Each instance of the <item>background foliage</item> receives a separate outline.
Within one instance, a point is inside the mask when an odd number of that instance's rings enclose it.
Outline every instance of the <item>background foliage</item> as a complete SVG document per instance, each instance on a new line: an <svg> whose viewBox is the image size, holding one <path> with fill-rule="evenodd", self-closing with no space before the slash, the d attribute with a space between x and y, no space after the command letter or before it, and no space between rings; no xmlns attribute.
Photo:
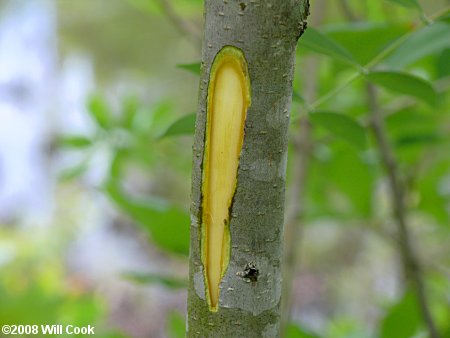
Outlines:
<svg viewBox="0 0 450 338"><path fill-rule="evenodd" d="M291 318L285 337L294 338L389 338L428 337L416 290L405 279L399 234L395 216L389 176L373 126L374 110L381 112L381 119L405 194L405 215L413 249L420 261L430 310L441 337L450 337L450 156L450 95L450 18L446 1L385 0L381 1L334 0L327 2L312 2L313 19L299 43L291 116L291 140L288 174L288 193L293 189L297 151L294 140L305 122L309 127L307 165L301 222L302 236L293 249L300 258L293 280ZM82 50L92 58L98 83L86 99L85 116L92 127L81 132L59 133L53 138L57 150L54 156L74 156L76 162L58 169L57 195L67 196L66 189L101 203L108 211L104 217L114 233L124 227L132 240L141 243L140 252L150 258L151 268L118 270L116 278L131 288L154 290L163 295L131 300L126 305L142 312L141 301L153 304L152 310L164 309L163 319L145 331L131 330L126 321L112 322L113 302L107 293L101 292L102 282L88 287L75 278L70 266L70 241L78 239L78 233L56 214L51 228L32 237L17 224L0 229L0 243L13 243L19 254L2 266L0 319L9 323L41 322L100 323L106 337L119 337L114 331L137 337L183 337L187 259L189 248L189 196L192 135L194 128L200 53L197 33L201 30L202 1L113 0L106 9L99 1L57 1L61 58L75 50ZM305 95L310 80L308 66L311 59L315 60L317 79L312 100ZM100 161L104 170L100 179L92 180L90 175ZM175 297L170 306L163 305L168 297ZM152 311L146 314L147 320L152 320ZM294 199L286 201L288 205L298 202Z"/></svg>

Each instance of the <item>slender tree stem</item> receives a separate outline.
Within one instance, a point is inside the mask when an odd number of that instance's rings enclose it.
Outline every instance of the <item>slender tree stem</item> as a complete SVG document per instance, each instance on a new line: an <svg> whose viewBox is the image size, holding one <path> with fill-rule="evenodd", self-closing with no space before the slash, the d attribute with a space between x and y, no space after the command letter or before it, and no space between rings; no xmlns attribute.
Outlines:
<svg viewBox="0 0 450 338"><path fill-rule="evenodd" d="M266 6L256 1L236 1L206 0L199 101L193 147L190 266L187 337L235 338L280 337L281 316L282 250L285 191L285 173L287 156L289 116L297 41L305 29L309 6L308 0L273 0ZM204 213L208 192L205 188L206 177L219 172L220 161L214 166L209 164L212 148L209 141L211 121L220 118L215 102L236 102L242 93L236 85L212 102L219 89L233 78L247 78L251 87L251 105L240 108L245 110L245 132L236 176L229 182L222 182L223 187L231 184L234 190L232 199L221 201L218 205L227 207L223 225L221 271L215 301L208 297L210 283L205 273L213 264L208 264L205 246L212 237L209 219L212 215ZM236 76L229 72L235 68L234 63L241 67L244 60L247 67ZM224 135L224 152L228 152L231 136ZM233 49L225 60L221 53L231 45ZM222 60L228 65L221 68L215 65Z"/></svg>
<svg viewBox="0 0 450 338"><path fill-rule="evenodd" d="M405 203L405 186L401 180L397 162L393 151L388 139L384 124L383 113L378 103L376 89L373 85L367 84L367 93L369 106L372 113L371 126L377 143L379 148L380 160L387 174L391 191L391 196L395 221L398 227L399 247L405 270L406 277L411 280L417 296L424 321L428 329L431 338L438 338L440 337L430 311L429 301L425 291L425 286L418 256L413 245L411 235L407 221Z"/></svg>

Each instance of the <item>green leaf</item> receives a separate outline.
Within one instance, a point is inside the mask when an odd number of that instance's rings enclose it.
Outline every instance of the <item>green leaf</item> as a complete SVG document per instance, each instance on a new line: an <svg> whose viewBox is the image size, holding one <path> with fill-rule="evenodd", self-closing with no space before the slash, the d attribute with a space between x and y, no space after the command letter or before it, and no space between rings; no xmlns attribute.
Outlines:
<svg viewBox="0 0 450 338"><path fill-rule="evenodd" d="M127 195L123 193L118 185L115 181L110 180L105 186L105 191L109 196L118 206L122 211L138 223L144 230L148 232L155 244L161 248L177 254L187 256L189 252L189 217L187 213L173 206L158 200L139 200Z"/></svg>
<svg viewBox="0 0 450 338"><path fill-rule="evenodd" d="M171 124L167 129L160 137L161 138L172 136L189 135L190 135L194 134L195 128L196 113L191 113L189 114L184 116L180 118L176 121Z"/></svg>
<svg viewBox="0 0 450 338"><path fill-rule="evenodd" d="M139 102L137 98L133 97L129 97L125 99L124 99L122 103L122 114L121 121L124 128L131 129L133 126L133 124L139 108Z"/></svg>
<svg viewBox="0 0 450 338"><path fill-rule="evenodd" d="M125 273L123 276L127 279L140 284L159 284L164 286L170 289L182 289L187 288L188 282L187 280L174 277L170 276L164 276L156 274L148 273L143 273L132 272L128 273Z"/></svg>
<svg viewBox="0 0 450 338"><path fill-rule="evenodd" d="M130 157L130 150L121 148L116 148L110 165L109 174L111 179L119 181Z"/></svg>
<svg viewBox="0 0 450 338"><path fill-rule="evenodd" d="M443 138L442 136L435 132L429 132L431 133L426 133L410 135L406 135L398 138L395 141L395 145L398 147L417 145L421 145L428 144L430 145L435 144L440 142L444 139Z"/></svg>
<svg viewBox="0 0 450 338"><path fill-rule="evenodd" d="M444 78L448 76L450 76L450 62L447 60L450 60L450 47L449 49L445 49L438 58L436 66L437 70L437 76L440 80L440 78Z"/></svg>
<svg viewBox="0 0 450 338"><path fill-rule="evenodd" d="M449 24L450 24L450 11L447 9L444 14L440 15L436 20L437 21L443 22Z"/></svg>
<svg viewBox="0 0 450 338"><path fill-rule="evenodd" d="M200 75L201 68L201 64L198 62L199 63L183 64L178 64L177 66L178 68L186 70L194 74L199 75Z"/></svg>
<svg viewBox="0 0 450 338"><path fill-rule="evenodd" d="M405 24L390 24L367 22L357 22L355 23L347 23L334 25L327 27L326 34L349 51L359 64L367 64L377 55L395 40L409 31L409 26ZM364 48L360 48L363 44Z"/></svg>
<svg viewBox="0 0 450 338"><path fill-rule="evenodd" d="M311 50L331 57L338 60L343 61L352 65L357 65L357 63L354 59L350 52L333 40L324 34L313 28L308 28L302 36L302 37L299 41L299 45L307 48Z"/></svg>
<svg viewBox="0 0 450 338"><path fill-rule="evenodd" d="M421 318L419 309L419 305L415 296L411 291L408 291L399 302L391 307L381 323L381 327L380 338L409 338L413 336L421 325Z"/></svg>
<svg viewBox="0 0 450 338"><path fill-rule="evenodd" d="M321 338L317 335L309 332L305 330L294 324L289 324L286 329L285 338Z"/></svg>
<svg viewBox="0 0 450 338"><path fill-rule="evenodd" d="M420 10L421 12L421 8L417 0L387 0L390 2L395 3L404 7L410 8L414 8Z"/></svg>
<svg viewBox="0 0 450 338"><path fill-rule="evenodd" d="M375 71L367 74L366 78L371 82L393 91L402 94L412 96L425 102L431 105L434 105L436 101L437 95L433 87L428 81L413 75L401 72L387 71Z"/></svg>
<svg viewBox="0 0 450 338"><path fill-rule="evenodd" d="M63 170L59 175L59 180L64 181L69 181L79 177L85 173L87 171L88 167L88 161L84 161L79 164L73 167Z"/></svg>
<svg viewBox="0 0 450 338"><path fill-rule="evenodd" d="M312 112L309 116L312 122L321 126L329 131L336 136L344 140L354 146L361 149L366 147L366 133L364 127L360 125L357 121L350 117L339 113L323 111Z"/></svg>
<svg viewBox="0 0 450 338"><path fill-rule="evenodd" d="M100 95L93 95L88 102L88 110L91 116L98 125L106 130L111 124L110 117L111 119L111 113L104 100Z"/></svg>
<svg viewBox="0 0 450 338"><path fill-rule="evenodd" d="M404 145L420 143L420 140L427 142L427 138L431 143L432 139L441 138L441 133L439 129L442 124L442 115L438 114L430 114L429 112L418 110L417 107L407 107L388 115L385 120L387 129L391 138Z"/></svg>
<svg viewBox="0 0 450 338"><path fill-rule="evenodd" d="M186 325L184 317L179 313L177 312L172 312L169 314L168 321L168 334L169 338L185 338L186 334Z"/></svg>
<svg viewBox="0 0 450 338"><path fill-rule="evenodd" d="M88 138L84 136L80 135L67 135L59 137L57 141L60 146L70 148L85 148L91 145L92 141Z"/></svg>
<svg viewBox="0 0 450 338"><path fill-rule="evenodd" d="M418 191L420 195L419 206L420 210L426 213L437 220L445 228L450 229L450 214L447 207L450 205L450 162L447 156L444 155L442 160L434 161L426 165L430 168L416 178L417 182Z"/></svg>
<svg viewBox="0 0 450 338"><path fill-rule="evenodd" d="M386 61L386 64L391 68L400 68L405 67L427 56L431 55L438 54L447 48L450 48L450 24L441 21L425 27L411 34L411 35L401 46L396 49Z"/></svg>
<svg viewBox="0 0 450 338"><path fill-rule="evenodd" d="M370 219L373 207L373 192L375 188L376 177L373 166L367 161L367 151L362 154L352 150L351 146L345 143L333 144L330 149L332 156L320 169L319 179L323 179L323 177L328 177L326 184L332 189L336 191L345 198L350 202L347 208L338 207L338 212L342 214L346 213L349 217L358 217Z"/></svg>

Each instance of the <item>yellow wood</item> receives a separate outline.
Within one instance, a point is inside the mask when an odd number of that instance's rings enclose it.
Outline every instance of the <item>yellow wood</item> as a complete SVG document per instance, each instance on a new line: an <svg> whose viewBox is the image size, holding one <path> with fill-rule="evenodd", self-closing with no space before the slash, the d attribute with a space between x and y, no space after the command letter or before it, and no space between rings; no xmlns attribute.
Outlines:
<svg viewBox="0 0 450 338"><path fill-rule="evenodd" d="M228 264L230 252L229 223L229 210L236 187L239 158L243 142L246 113L250 102L250 89L245 60L241 51L233 47L225 47L216 57L212 67L208 92L207 129L205 148L203 184L203 233L202 254L207 284L208 302L212 311L217 311L219 295L219 285Z"/></svg>

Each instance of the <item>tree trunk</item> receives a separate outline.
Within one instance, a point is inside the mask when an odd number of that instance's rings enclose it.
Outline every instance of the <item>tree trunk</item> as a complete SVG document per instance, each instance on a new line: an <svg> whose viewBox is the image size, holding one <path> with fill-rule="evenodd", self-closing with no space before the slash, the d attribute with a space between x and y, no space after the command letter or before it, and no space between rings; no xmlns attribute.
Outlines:
<svg viewBox="0 0 450 338"><path fill-rule="evenodd" d="M203 44L199 102L193 151L194 155L192 184L190 273L187 337L233 338L278 337L280 324L281 272L285 178L287 154L287 136L297 40L305 29L309 6L308 0L205 0L205 30ZM237 118L227 118L228 110L236 110ZM238 119L242 121L242 133L238 130L240 126ZM225 71L227 64L232 68Z"/></svg>

